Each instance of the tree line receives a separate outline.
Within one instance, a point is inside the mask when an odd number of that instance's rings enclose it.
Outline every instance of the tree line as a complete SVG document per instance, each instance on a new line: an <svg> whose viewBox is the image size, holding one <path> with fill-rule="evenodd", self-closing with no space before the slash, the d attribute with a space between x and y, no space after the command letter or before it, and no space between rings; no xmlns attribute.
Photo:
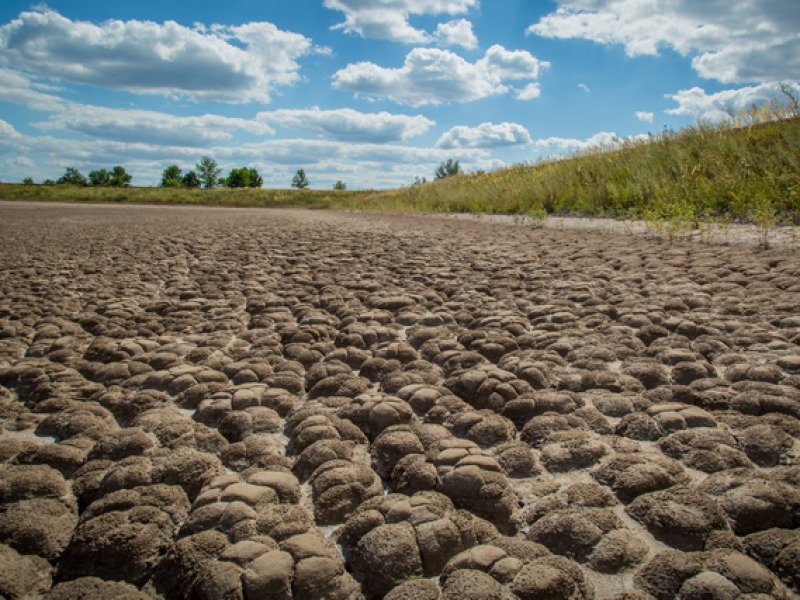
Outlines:
<svg viewBox="0 0 800 600"><path fill-rule="evenodd" d="M196 164L194 169L185 172L177 165L170 165L163 170L160 186L172 188L201 188L209 189L217 187L236 188L260 188L263 184L263 178L255 168L251 167L232 168L227 176L220 177L222 170L211 156L202 156ZM131 185L132 176L126 172L125 167L117 165L110 170L103 168L89 172L88 178L73 167L66 167L64 174L57 181L45 180L43 184L65 184L82 186L113 187L127 187ZM460 174L459 160L448 159L440 164L434 174L436 180ZM305 170L301 168L296 171L290 186L301 190L310 186ZM343 191L347 189L346 184L340 180L333 185L333 189ZM33 178L28 177L23 180L23 184L34 184ZM427 180L417 178L415 184L425 183Z"/></svg>

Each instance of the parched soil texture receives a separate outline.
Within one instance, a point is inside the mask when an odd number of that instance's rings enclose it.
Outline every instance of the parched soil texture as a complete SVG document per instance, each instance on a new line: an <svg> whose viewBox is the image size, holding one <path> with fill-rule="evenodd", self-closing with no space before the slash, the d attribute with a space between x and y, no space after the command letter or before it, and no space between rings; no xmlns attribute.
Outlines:
<svg viewBox="0 0 800 600"><path fill-rule="evenodd" d="M726 599L795 598L800 578L800 259L797 252L650 240L640 236L424 218L299 211L0 203L0 596L7 598L378 599Z"/></svg>

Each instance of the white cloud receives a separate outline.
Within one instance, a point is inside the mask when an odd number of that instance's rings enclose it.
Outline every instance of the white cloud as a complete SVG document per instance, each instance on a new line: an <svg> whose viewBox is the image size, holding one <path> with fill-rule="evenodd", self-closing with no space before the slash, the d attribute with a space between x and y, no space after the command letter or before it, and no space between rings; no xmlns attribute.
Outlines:
<svg viewBox="0 0 800 600"><path fill-rule="evenodd" d="M795 2L780 0L740 0L736 2L683 0L558 0L558 9L527 29L528 33L553 38L582 38L605 44L621 44L629 56L656 55L663 49L670 48L685 56L694 54L692 65L701 77L727 82L762 82L784 79L800 79L800 13Z"/></svg>
<svg viewBox="0 0 800 600"><path fill-rule="evenodd" d="M540 84L535 82L527 85L521 90L517 91L516 98L519 100L531 100L540 97L541 93L541 89Z"/></svg>
<svg viewBox="0 0 800 600"><path fill-rule="evenodd" d="M472 23L465 19L459 19L438 25L432 39L443 45L461 46L467 49L475 49L478 45L478 41L473 31Z"/></svg>
<svg viewBox="0 0 800 600"><path fill-rule="evenodd" d="M126 142L139 142L177 146L190 146L199 147L214 143L231 140L235 131L245 131L257 135L273 135L275 131L264 123L258 121L207 114L196 116L181 116L153 111L108 108L99 106L70 104L66 109L50 116L48 120L34 124L39 128L47 130L67 130L98 138Z"/></svg>
<svg viewBox="0 0 800 600"><path fill-rule="evenodd" d="M635 114L636 118L640 121L648 123L652 123L654 119L654 113L646 111L637 111Z"/></svg>
<svg viewBox="0 0 800 600"><path fill-rule="evenodd" d="M753 104L762 103L775 97L780 99L781 95L779 84L775 83L768 83L755 86L751 86L709 94L699 87L679 91L675 94L667 94L666 98L673 100L678 103L678 107L665 111L669 114L680 115L686 115L705 120L719 121L729 119L728 110L748 109ZM800 94L800 84L791 84L795 91Z"/></svg>
<svg viewBox="0 0 800 600"><path fill-rule="evenodd" d="M258 113L256 120L285 128L294 128L310 131L324 138L352 142L364 142L381 143L401 141L424 133L436 123L420 115L414 116L391 114L386 112L374 113L364 113L348 108L332 110L323 110L316 107L306 110L280 110Z"/></svg>
<svg viewBox="0 0 800 600"><path fill-rule="evenodd" d="M411 26L409 19L412 15L427 16L464 14L474 7L478 7L478 0L325 0L324 7L345 13L345 21L334 27L363 37L409 43L430 43L436 36ZM460 35L454 42L460 45ZM443 33L437 29L437 33ZM438 41L448 42L442 39Z"/></svg>
<svg viewBox="0 0 800 600"><path fill-rule="evenodd" d="M583 83L579 83L577 87L586 93L591 93L591 91L589 87L585 84Z"/></svg>
<svg viewBox="0 0 800 600"><path fill-rule="evenodd" d="M64 105L58 96L46 93L50 88L33 82L21 73L10 69L0 68L0 101L22 105L33 110L56 110Z"/></svg>
<svg viewBox="0 0 800 600"><path fill-rule="evenodd" d="M16 130L11 124L4 120L0 119L0 139L4 139L9 140L15 138L19 138L20 134Z"/></svg>
<svg viewBox="0 0 800 600"><path fill-rule="evenodd" d="M509 92L509 88L504 82L508 80L529 80L538 78L540 69L548 67L549 63L539 60L526 51L509 51L497 44L488 49L483 58L473 64L452 52L443 49L421 48L413 49L406 57L404 64L401 68L385 68L370 62L351 64L334 74L333 86L338 89L353 92L357 95L375 98L386 98L399 103L416 107L421 105L471 101Z"/></svg>
<svg viewBox="0 0 800 600"><path fill-rule="evenodd" d="M496 124L486 122L476 127L458 126L454 127L440 137L437 143L437 147L450 149L457 148L491 148L503 146L524 145L531 143L531 138L527 129L521 125L507 122Z"/></svg>
<svg viewBox="0 0 800 600"><path fill-rule="evenodd" d="M565 138L553 137L542 139L538 139L533 142L534 147L541 151L549 151L555 154L580 151L600 147L609 147L618 146L622 140L616 133L610 132L599 132L586 139L582 140L571 138Z"/></svg>
<svg viewBox="0 0 800 600"><path fill-rule="evenodd" d="M315 50L310 40L300 34L283 31L270 23L250 23L236 27L213 26L190 29L172 21L163 23L111 20L98 25L83 21L73 21L48 8L21 13L16 19L0 27L0 64L53 80L85 84L140 93L177 95L197 100L210 100L234 103L268 102L272 91L277 87L290 85L299 79L299 58Z"/></svg>

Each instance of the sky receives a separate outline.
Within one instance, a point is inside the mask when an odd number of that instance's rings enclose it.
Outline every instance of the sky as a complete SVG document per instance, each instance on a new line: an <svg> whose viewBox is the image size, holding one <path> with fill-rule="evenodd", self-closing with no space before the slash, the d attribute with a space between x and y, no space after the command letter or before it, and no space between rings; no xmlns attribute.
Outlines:
<svg viewBox="0 0 800 600"><path fill-rule="evenodd" d="M0 4L0 181L57 179L70 166L83 172L121 165L133 176L132 185L158 185L164 168L174 164L188 172L204 154L215 159L225 174L232 168L253 167L262 175L265 187L288 188L296 170L303 167L313 189L329 189L339 180L350 189L384 189L409 185L417 178L431 179L441 161L456 158L465 172L488 171L691 124L698 119L724 120L728 108L744 108L777 94L779 83L800 81L800 3L796 0L229 0L225 2L58 0L43 3L3 0Z"/></svg>

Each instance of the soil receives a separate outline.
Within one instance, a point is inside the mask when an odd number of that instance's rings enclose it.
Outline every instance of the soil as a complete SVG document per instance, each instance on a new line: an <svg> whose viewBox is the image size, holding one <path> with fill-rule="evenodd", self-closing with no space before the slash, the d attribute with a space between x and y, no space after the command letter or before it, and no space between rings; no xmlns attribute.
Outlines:
<svg viewBox="0 0 800 600"><path fill-rule="evenodd" d="M632 228L551 219L544 228L497 219L460 219L313 211L0 203L0 596L8 598L548 598L797 598L800 565L800 252L783 233L768 250L740 236L669 241Z"/></svg>

